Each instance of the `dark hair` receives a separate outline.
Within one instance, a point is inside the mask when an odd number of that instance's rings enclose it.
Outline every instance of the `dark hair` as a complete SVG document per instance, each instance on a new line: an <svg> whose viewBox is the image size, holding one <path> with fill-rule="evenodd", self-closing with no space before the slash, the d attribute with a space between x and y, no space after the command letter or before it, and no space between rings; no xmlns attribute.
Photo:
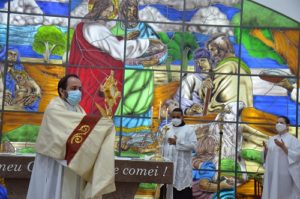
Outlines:
<svg viewBox="0 0 300 199"><path fill-rule="evenodd" d="M120 4L119 19L125 20L127 9L128 11L128 7L136 7L138 12L138 0L122 0Z"/></svg>
<svg viewBox="0 0 300 199"><path fill-rule="evenodd" d="M199 73L201 72L201 68L197 65L196 60L202 58L206 58L210 64L212 64L211 61L211 55L209 51L207 49L203 48L199 48L195 50L193 54L194 64L195 68L195 72L199 72Z"/></svg>
<svg viewBox="0 0 300 199"><path fill-rule="evenodd" d="M86 21L90 21L97 20L102 17L102 13L108 8L112 5L112 0L96 0L94 3L92 11L85 15L85 17L84 17Z"/></svg>
<svg viewBox="0 0 300 199"><path fill-rule="evenodd" d="M211 57L210 53L207 49L203 48L199 48L195 50L193 55L194 59L205 58L210 59Z"/></svg>
<svg viewBox="0 0 300 199"><path fill-rule="evenodd" d="M285 123L289 125L290 125L290 121L288 117L284 116L280 116L277 118L280 118L284 119Z"/></svg>
<svg viewBox="0 0 300 199"><path fill-rule="evenodd" d="M180 108L175 108L171 111L174 112L180 112L183 116L183 110Z"/></svg>
<svg viewBox="0 0 300 199"><path fill-rule="evenodd" d="M79 77L75 74L69 74L65 75L63 78L62 77L58 83L57 91L58 91L59 96L61 96L61 92L60 94L59 90L61 88L65 90L67 87L67 82L70 77L73 77L79 79Z"/></svg>

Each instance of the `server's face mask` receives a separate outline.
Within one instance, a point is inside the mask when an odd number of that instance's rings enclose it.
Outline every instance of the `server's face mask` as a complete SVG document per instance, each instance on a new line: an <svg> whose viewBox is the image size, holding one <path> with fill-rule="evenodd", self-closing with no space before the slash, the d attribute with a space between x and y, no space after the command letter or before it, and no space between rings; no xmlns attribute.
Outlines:
<svg viewBox="0 0 300 199"><path fill-rule="evenodd" d="M182 119L178 118L173 118L172 121L171 121L174 126L178 126L182 123Z"/></svg>

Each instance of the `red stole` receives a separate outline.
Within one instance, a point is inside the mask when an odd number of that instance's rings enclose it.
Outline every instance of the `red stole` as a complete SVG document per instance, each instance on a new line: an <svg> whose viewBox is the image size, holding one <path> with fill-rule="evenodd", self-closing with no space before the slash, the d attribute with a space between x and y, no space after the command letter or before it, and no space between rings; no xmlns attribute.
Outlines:
<svg viewBox="0 0 300 199"><path fill-rule="evenodd" d="M66 151L65 160L67 160L67 164L69 164L72 159L80 148L80 147L89 135L94 128L98 121L99 121L100 117L95 117L87 115L83 117L83 118L79 124L74 130L69 137L67 141L66 147Z"/></svg>

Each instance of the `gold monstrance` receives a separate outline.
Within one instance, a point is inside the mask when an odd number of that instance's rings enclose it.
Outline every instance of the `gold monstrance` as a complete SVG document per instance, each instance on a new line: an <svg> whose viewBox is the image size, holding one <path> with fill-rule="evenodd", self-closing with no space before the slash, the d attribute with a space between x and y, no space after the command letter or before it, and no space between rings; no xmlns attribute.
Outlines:
<svg viewBox="0 0 300 199"><path fill-rule="evenodd" d="M97 108L100 112L102 116L102 117L106 117L111 119L113 116L113 106L116 104L117 98L121 97L121 93L120 92L117 88L117 82L115 78L114 77L114 71L111 71L111 73L106 79L104 83L100 85L100 91L104 93L105 101L105 107L101 107L98 103L95 103L95 104Z"/></svg>

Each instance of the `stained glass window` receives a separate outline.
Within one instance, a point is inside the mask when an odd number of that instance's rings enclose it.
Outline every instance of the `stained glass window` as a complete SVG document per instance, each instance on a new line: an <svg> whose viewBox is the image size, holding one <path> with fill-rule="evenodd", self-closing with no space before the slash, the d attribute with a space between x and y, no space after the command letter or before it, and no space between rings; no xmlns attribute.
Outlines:
<svg viewBox="0 0 300 199"><path fill-rule="evenodd" d="M299 20L284 12L250 0L122 0L110 0L107 4L97 0L2 0L0 4L0 52L1 140L3 152L15 153L20 155L35 152L34 146L43 114L49 102L57 95L57 83L64 75L73 73L79 76L83 85L83 96L81 105L88 114L100 115L106 106L102 87L110 75L114 77L116 86L114 92L118 93L113 109L116 132L115 149L116 156L136 158L147 158L155 153L158 142L158 135L163 131L163 127L170 122L170 112L177 107L181 107L184 111L186 123L194 128L198 139L198 146L193 154L193 192L196 197L213 197L217 190L207 191L208 187L202 186L204 178L215 184L220 180L233 189L221 193L240 198L254 196L254 182L260 181L263 171L263 142L276 133L274 126L279 115L287 116L291 121L290 132L299 139L299 84L299 45L300 27Z"/></svg>

